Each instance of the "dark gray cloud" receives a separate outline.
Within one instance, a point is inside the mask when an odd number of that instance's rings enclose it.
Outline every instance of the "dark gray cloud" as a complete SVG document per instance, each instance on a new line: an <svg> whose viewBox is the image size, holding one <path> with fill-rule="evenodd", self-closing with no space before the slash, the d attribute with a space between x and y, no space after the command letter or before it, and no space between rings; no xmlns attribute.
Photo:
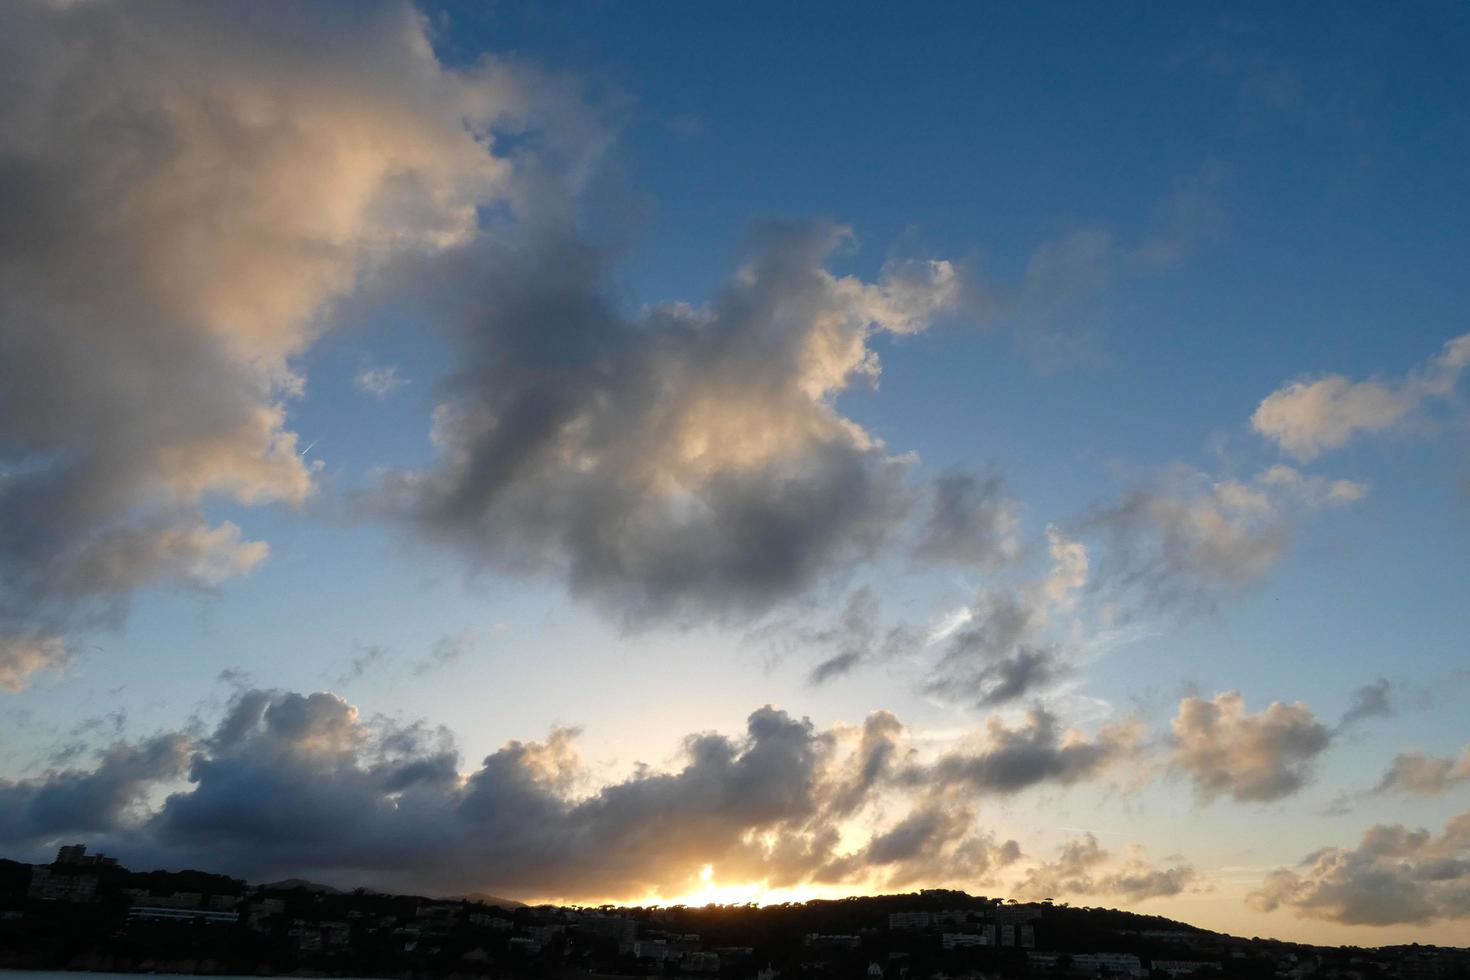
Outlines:
<svg viewBox="0 0 1470 980"><path fill-rule="evenodd" d="M242 504L301 503L314 491L313 467L298 452L285 407L304 385L291 362L319 333L332 306L399 250L434 251L462 238L475 227L477 205L513 197L513 166L490 153L490 125L521 110L510 74L488 62L464 74L437 64L419 16L405 3L361 4L345 19L326 6L146 0L138 3L60 4L21 0L0 6L0 88L16 95L0 102L0 407L0 687L15 690L40 669L64 667L74 653L68 634L117 622L135 589L152 585L208 590L259 565L269 550L230 522L210 523L203 508L214 497Z"/></svg>
<svg viewBox="0 0 1470 980"><path fill-rule="evenodd" d="M1049 686L1069 670L1054 649L1021 647L1011 655L989 664L977 671L969 685L978 706L985 707L996 706L1031 696L1038 690Z"/></svg>
<svg viewBox="0 0 1470 980"><path fill-rule="evenodd" d="M848 766L848 771L839 776L831 801L833 814L844 816L855 812L866 802L870 794L889 779L900 762L903 751L900 738L904 728L898 718L886 710L879 710L871 713L864 722L859 745Z"/></svg>
<svg viewBox="0 0 1470 980"><path fill-rule="evenodd" d="M70 769L53 771L35 779L18 782L0 781L0 841L21 843L68 834L109 832L128 822L134 810L144 804L147 793L158 784L183 775L192 751L191 741L182 734L166 734L137 744L116 743L101 753L94 768L87 770Z"/></svg>
<svg viewBox="0 0 1470 980"><path fill-rule="evenodd" d="M1248 903L1266 913L1284 907L1303 917L1354 925L1426 924L1432 921L1470 919L1470 811L1451 817L1439 836L1424 830L1411 831L1400 825L1374 825L1367 830L1356 848L1326 847L1306 857L1298 868L1278 868L1268 875L1261 887L1248 896Z"/></svg>
<svg viewBox="0 0 1470 980"><path fill-rule="evenodd" d="M1069 660L1058 646L1040 642L1040 631L1048 616L1044 597L1020 592L983 591L968 610L968 620L945 640L942 654L925 685L926 692L983 709L1034 697L1071 672Z"/></svg>
<svg viewBox="0 0 1470 980"><path fill-rule="evenodd" d="M1068 785L1098 777L1137 752L1142 732L1138 722L1126 721L1103 728L1093 739L1062 729L1055 715L1039 707L1028 711L1025 724L1011 728L994 715L987 721L985 743L974 750L946 753L930 766L910 767L904 776L912 784L962 786L985 794L1010 794L1044 783Z"/></svg>
<svg viewBox="0 0 1470 980"><path fill-rule="evenodd" d="M976 829L976 815L969 807L949 801L931 801L915 808L894 826L871 837L865 847L855 854L835 861L817 874L818 879L842 880L856 867L874 875L874 886L887 890L940 881L960 881L982 883L992 879L993 872L1011 865L1021 857L1019 844L1013 840L997 841L992 835Z"/></svg>
<svg viewBox="0 0 1470 980"><path fill-rule="evenodd" d="M740 735L698 734L686 738L679 761L664 770L638 765L628 777L596 785L580 756L576 729L556 729L542 742L510 742L472 767L464 767L449 732L431 726L365 718L335 694L238 690L212 731L197 737L169 734L104 750L93 767L52 771L26 781L0 784L0 844L8 853L38 856L63 837L85 834L95 845L138 864L209 867L258 879L306 875L350 885L450 893L484 888L514 895L594 898L681 894L698 887L700 868L712 864L718 882L765 881L771 888L816 882L900 886L917 881L981 880L1019 858L1018 844L993 838L973 806L974 792L1010 793L1044 782L1067 784L1095 776L1132 749L1133 732L1107 730L1090 741L1038 715L1022 730L992 723L983 757L944 756L932 766L919 765L896 717L876 711L860 729L822 730L769 705L752 713ZM843 830L854 817L873 828L864 843L843 846Z"/></svg>
<svg viewBox="0 0 1470 980"><path fill-rule="evenodd" d="M764 612L880 547L911 508L906 464L832 406L838 392L876 378L880 366L867 341L873 334L917 332L957 301L957 272L946 262L890 263L874 284L831 274L824 263L849 233L828 224L766 224L752 234L739 269L706 307L666 304L630 317L610 278L611 254L555 232L519 246L483 241L426 271L419 288L457 347L459 369L445 384L432 435L441 455L433 470L393 474L379 503L480 562L564 577L572 590L631 622L657 618L693 619Z"/></svg>
<svg viewBox="0 0 1470 980"><path fill-rule="evenodd" d="M1314 760L1330 745L1334 734L1304 704L1275 702L1254 715L1247 713L1242 696L1234 691L1216 695L1211 701L1193 695L1182 700L1172 724L1173 740L1171 766L1189 777L1199 798L1208 801L1226 794L1238 802L1268 802L1294 794L1310 779Z"/></svg>
<svg viewBox="0 0 1470 980"><path fill-rule="evenodd" d="M922 525L915 551L917 556L927 561L992 569L1014 562L1021 556L1019 503L1008 495L1004 481L998 477L983 478L971 473L953 471L938 476L928 489L929 511Z"/></svg>

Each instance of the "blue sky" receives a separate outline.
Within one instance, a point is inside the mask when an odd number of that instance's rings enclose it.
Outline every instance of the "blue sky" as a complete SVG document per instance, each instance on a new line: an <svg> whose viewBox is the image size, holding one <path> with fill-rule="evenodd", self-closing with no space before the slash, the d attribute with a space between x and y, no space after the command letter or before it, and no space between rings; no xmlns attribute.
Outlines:
<svg viewBox="0 0 1470 980"><path fill-rule="evenodd" d="M704 862L730 896L827 894L947 883L996 894L1047 888L1059 844L1091 831L1110 853L1071 900L1141 908L1247 934L1365 943L1454 939L1466 925L1446 888L1414 879L1391 909L1342 868L1298 863L1324 847L1378 869L1358 839L1378 823L1430 829L1418 861L1470 848L1454 829L1470 786L1466 708L1470 507L1466 412L1470 14L1462 7L1101 6L569 5L269 6L252 15L163 3L81 10L27 2L7 32L57 56L93 48L57 76L36 53L6 71L28 94L0 134L18 177L0 177L0 209L19 216L0 244L0 340L14 353L0 401L0 516L17 532L1 541L0 786L20 813L50 784L106 769L106 748L180 732L182 754L256 764L214 727L259 689L263 741L290 694L332 691L363 734L330 765L366 772L365 746L419 720L454 733L461 794L484 756L571 725L581 745L545 805L570 820L585 801L691 765L686 735L717 731L755 757L754 710L771 703L822 733L833 780L872 711L901 718L905 770L833 824L849 857L927 807L953 828L901 864L782 872L730 856L763 834L815 834L805 810L688 844L653 880L507 866L465 844L478 883L547 898L669 899L689 893ZM130 782L115 820L17 824L4 850L28 855L83 833L136 857L432 888L447 877L396 878L364 848L320 863L218 837L215 851L190 850L171 814L214 788L181 764ZM1131 725L1133 734L1076 774L1039 773L1019 791L945 777L944 758L992 758L1031 710L1097 745ZM1129 843L1145 845L1149 869L1186 868L1184 889L1150 892L1112 887ZM959 869L953 847L1009 838L1026 856ZM768 529L806 487L827 503L782 533ZM170 70L150 76L122 50L138 29ZM943 523L936 502L949 476L974 490ZM1029 655L1045 666L1001 694L995 684ZM40 522L31 484L68 503ZM819 663L861 647L828 681L812 680ZM994 639L1010 606L1026 621L1009 640ZM1422 779L1391 778L1395 757L1416 759ZM874 611L847 630L844 609Z"/></svg>

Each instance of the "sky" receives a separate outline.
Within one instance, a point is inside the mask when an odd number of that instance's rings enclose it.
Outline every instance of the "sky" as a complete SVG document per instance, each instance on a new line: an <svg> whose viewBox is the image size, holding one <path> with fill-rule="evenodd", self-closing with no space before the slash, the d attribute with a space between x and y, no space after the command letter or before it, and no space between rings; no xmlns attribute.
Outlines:
<svg viewBox="0 0 1470 980"><path fill-rule="evenodd" d="M1470 12L1462 5L688 5L19 0L0 14L0 405L0 854L36 862L78 840L140 867L184 867L410 891L579 902L773 901L933 887L1142 910L1229 932L1328 943L1465 942L1470 933L1470 375Z"/></svg>

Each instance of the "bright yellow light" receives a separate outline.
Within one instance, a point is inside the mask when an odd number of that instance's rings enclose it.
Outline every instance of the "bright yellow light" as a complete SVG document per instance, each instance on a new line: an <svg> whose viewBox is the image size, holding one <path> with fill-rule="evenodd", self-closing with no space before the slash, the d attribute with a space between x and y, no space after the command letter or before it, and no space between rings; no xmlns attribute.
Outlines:
<svg viewBox="0 0 1470 980"><path fill-rule="evenodd" d="M844 897L853 893L852 889L828 888L807 885L791 887L768 887L764 881L736 883L723 883L715 880L712 866L704 866L698 875L701 886L685 894L672 896L652 896L635 904L664 906L681 905L691 906L756 904L763 905L804 902L816 899Z"/></svg>

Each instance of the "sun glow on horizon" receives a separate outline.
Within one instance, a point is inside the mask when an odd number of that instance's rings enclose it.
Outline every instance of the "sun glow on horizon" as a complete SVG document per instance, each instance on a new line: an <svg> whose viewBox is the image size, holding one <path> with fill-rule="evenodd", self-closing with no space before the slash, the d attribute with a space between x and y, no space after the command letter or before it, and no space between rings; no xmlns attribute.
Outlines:
<svg viewBox="0 0 1470 980"><path fill-rule="evenodd" d="M705 863L690 877L691 887L689 891L672 895L654 891L639 897L611 899L595 902L569 902L563 897L545 897L527 902L533 905L540 904L637 907L672 907L677 906L700 907L711 905L748 905L765 906L844 898L875 893L871 889L810 884L771 887L765 879L742 882L723 882L718 879L715 866Z"/></svg>

